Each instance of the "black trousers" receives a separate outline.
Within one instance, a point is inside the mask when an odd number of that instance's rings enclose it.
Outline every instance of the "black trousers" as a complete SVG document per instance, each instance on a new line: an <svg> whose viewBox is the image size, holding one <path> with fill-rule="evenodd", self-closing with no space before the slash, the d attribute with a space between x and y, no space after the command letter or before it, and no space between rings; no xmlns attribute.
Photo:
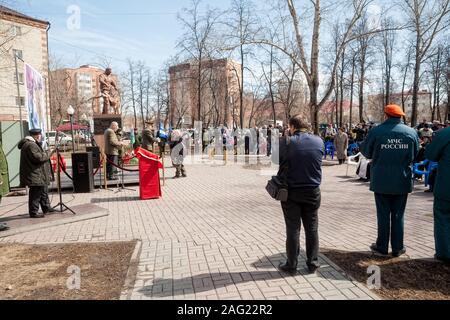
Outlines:
<svg viewBox="0 0 450 320"><path fill-rule="evenodd" d="M29 190L29 212L30 216L37 215L39 211L39 207L41 207L43 212L46 213L51 207L51 206L48 194L48 186L40 186L38 187L30 187Z"/></svg>
<svg viewBox="0 0 450 320"><path fill-rule="evenodd" d="M114 163L114 164L118 165L118 156L116 155L107 155L107 159L108 159L106 167L107 171L107 176L108 178L112 178L117 175L117 170L110 162Z"/></svg>
<svg viewBox="0 0 450 320"><path fill-rule="evenodd" d="M289 190L289 197L287 202L282 203L286 226L287 240L286 239L287 262L289 266L295 268L298 264L298 257L300 253L300 231L302 223L305 231L307 263L308 267L319 267L318 257L319 251L319 245L318 226L319 222L318 213L321 203L321 192L320 188L305 190Z"/></svg>

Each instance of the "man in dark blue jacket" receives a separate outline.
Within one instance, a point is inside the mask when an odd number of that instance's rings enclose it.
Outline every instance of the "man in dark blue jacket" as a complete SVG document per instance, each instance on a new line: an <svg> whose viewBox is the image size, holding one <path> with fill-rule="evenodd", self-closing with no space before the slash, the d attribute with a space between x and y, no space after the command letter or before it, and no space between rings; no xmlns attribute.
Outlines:
<svg viewBox="0 0 450 320"><path fill-rule="evenodd" d="M401 118L406 115L398 105L390 105L385 108L387 120L379 126L371 130L361 149L362 154L368 159L372 159L371 176L371 191L375 192L375 197L377 209L378 227L378 238L376 244L371 245L371 250L375 253L387 255L389 250L389 243L390 237L393 256L398 257L406 253L404 242L404 216L408 195L413 189L413 183L412 164L419 150L419 140L416 131L402 123Z"/></svg>
<svg viewBox="0 0 450 320"><path fill-rule="evenodd" d="M314 273L319 267L318 257L319 249L318 222L318 213L321 203L322 161L324 154L324 144L321 138L308 133L309 126L305 120L300 116L295 116L289 120L289 138L281 138L279 151L280 159L280 171L279 175L286 177L289 193L288 201L282 203L282 208L284 213L287 235L286 247L287 253L287 261L279 266L280 270L291 273L296 272L300 250L299 242L301 225L303 223L306 236L306 244L307 266L310 273Z"/></svg>
<svg viewBox="0 0 450 320"><path fill-rule="evenodd" d="M437 174L436 184L434 190L435 201L434 202L434 214L436 257L437 259L450 264L450 127L439 131L436 135L431 144L427 147L425 155L428 160L432 161L439 162Z"/></svg>

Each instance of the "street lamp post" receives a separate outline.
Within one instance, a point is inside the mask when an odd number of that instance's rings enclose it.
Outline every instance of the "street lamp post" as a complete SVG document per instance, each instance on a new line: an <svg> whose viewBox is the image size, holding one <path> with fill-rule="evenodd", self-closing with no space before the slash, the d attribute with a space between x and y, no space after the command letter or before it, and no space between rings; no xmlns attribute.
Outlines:
<svg viewBox="0 0 450 320"><path fill-rule="evenodd" d="M15 70L15 75L17 88L19 113L20 123L20 134L22 139L24 135L23 129L23 125L22 108L21 99L20 86L18 68L18 61L16 60L21 59L19 60L24 61L19 57L17 52L14 52Z"/></svg>
<svg viewBox="0 0 450 320"><path fill-rule="evenodd" d="M81 116L81 120L84 125L88 124L88 118L86 114L84 114ZM84 137L85 142L85 146L87 150L87 136L86 133Z"/></svg>
<svg viewBox="0 0 450 320"><path fill-rule="evenodd" d="M67 110L67 114L69 115L70 121L71 130L72 142L72 152L75 152L74 134L73 129L73 116L75 112L74 108L70 105Z"/></svg>

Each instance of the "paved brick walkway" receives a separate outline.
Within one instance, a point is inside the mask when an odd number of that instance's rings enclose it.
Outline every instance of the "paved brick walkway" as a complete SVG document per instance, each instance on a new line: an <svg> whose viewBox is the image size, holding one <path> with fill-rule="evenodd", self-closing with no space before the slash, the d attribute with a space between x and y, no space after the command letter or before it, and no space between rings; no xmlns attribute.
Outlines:
<svg viewBox="0 0 450 320"><path fill-rule="evenodd" d="M137 281L131 299L358 299L376 299L377 297L363 286L350 281L326 257L321 257L323 267L317 275L307 275L305 270L293 278L279 273L275 267L284 259L285 228L280 205L268 198L264 189L268 178L259 171L246 169L238 165L220 166L203 166L197 165L188 167L189 179L168 180L163 190L165 198L154 201L139 201L137 192L129 191L118 193L103 191L85 195L64 195L65 202L71 206L89 202L108 209L111 214L107 217L10 237L0 241L31 243L61 243L141 239L143 244ZM320 229L321 247L355 251L365 251L376 238L376 221L373 195L368 190L368 185L345 176L346 166L324 167L323 203L320 215ZM410 199L406 221L406 242L411 258L432 257L434 253L432 209L432 196L423 193L424 187L418 187L417 191ZM0 213L10 210L26 213L25 198L5 198ZM167 175L172 176L174 170L169 168ZM300 262L304 266L304 253Z"/></svg>

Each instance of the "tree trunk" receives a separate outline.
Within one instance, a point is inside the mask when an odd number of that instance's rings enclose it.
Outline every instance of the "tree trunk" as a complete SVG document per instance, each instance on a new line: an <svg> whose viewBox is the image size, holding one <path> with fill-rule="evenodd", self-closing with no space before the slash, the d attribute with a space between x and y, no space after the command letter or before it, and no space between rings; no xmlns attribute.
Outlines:
<svg viewBox="0 0 450 320"><path fill-rule="evenodd" d="M364 117L363 113L364 107L364 84L365 70L364 66L363 66L360 71L361 71L359 83L359 119L360 123L364 122Z"/></svg>
<svg viewBox="0 0 450 320"><path fill-rule="evenodd" d="M354 87L355 69L355 56L354 54L352 61L352 70L350 86L350 117L349 124L351 130L353 119L353 107L354 91Z"/></svg>
<svg viewBox="0 0 450 320"><path fill-rule="evenodd" d="M418 96L420 88L420 82L421 60L421 47L420 49L421 43L421 39L419 35L416 40L415 64L414 75L413 91L412 102L411 126L413 127L416 126L417 122L418 102Z"/></svg>
<svg viewBox="0 0 450 320"><path fill-rule="evenodd" d="M340 81L340 97L339 116L339 127L343 127L343 113L344 87L344 83L345 63L345 49L342 54L341 70L340 77L339 81Z"/></svg>
<svg viewBox="0 0 450 320"><path fill-rule="evenodd" d="M240 127L243 128L244 126L244 107L243 109L244 101L244 51L242 43L240 47L241 61L241 70L240 89Z"/></svg>
<svg viewBox="0 0 450 320"><path fill-rule="evenodd" d="M130 80L131 92L132 98L131 96L133 109L134 119L134 127L137 128L138 128L138 126L137 121L138 123L137 117L136 102L135 98L134 81L134 71L131 62L130 63Z"/></svg>
<svg viewBox="0 0 450 320"><path fill-rule="evenodd" d="M274 50L272 46L270 56L270 73L269 78L270 76L269 85L269 89L271 98L271 102L273 115L274 127L276 124L276 118L275 99L273 89L273 50Z"/></svg>
<svg viewBox="0 0 450 320"><path fill-rule="evenodd" d="M198 115L197 119L198 121L202 121L201 114L202 109L201 94L201 87L202 81L201 77L202 73L202 56L200 53L199 57L198 68L197 78L198 76L197 83L197 111Z"/></svg>

